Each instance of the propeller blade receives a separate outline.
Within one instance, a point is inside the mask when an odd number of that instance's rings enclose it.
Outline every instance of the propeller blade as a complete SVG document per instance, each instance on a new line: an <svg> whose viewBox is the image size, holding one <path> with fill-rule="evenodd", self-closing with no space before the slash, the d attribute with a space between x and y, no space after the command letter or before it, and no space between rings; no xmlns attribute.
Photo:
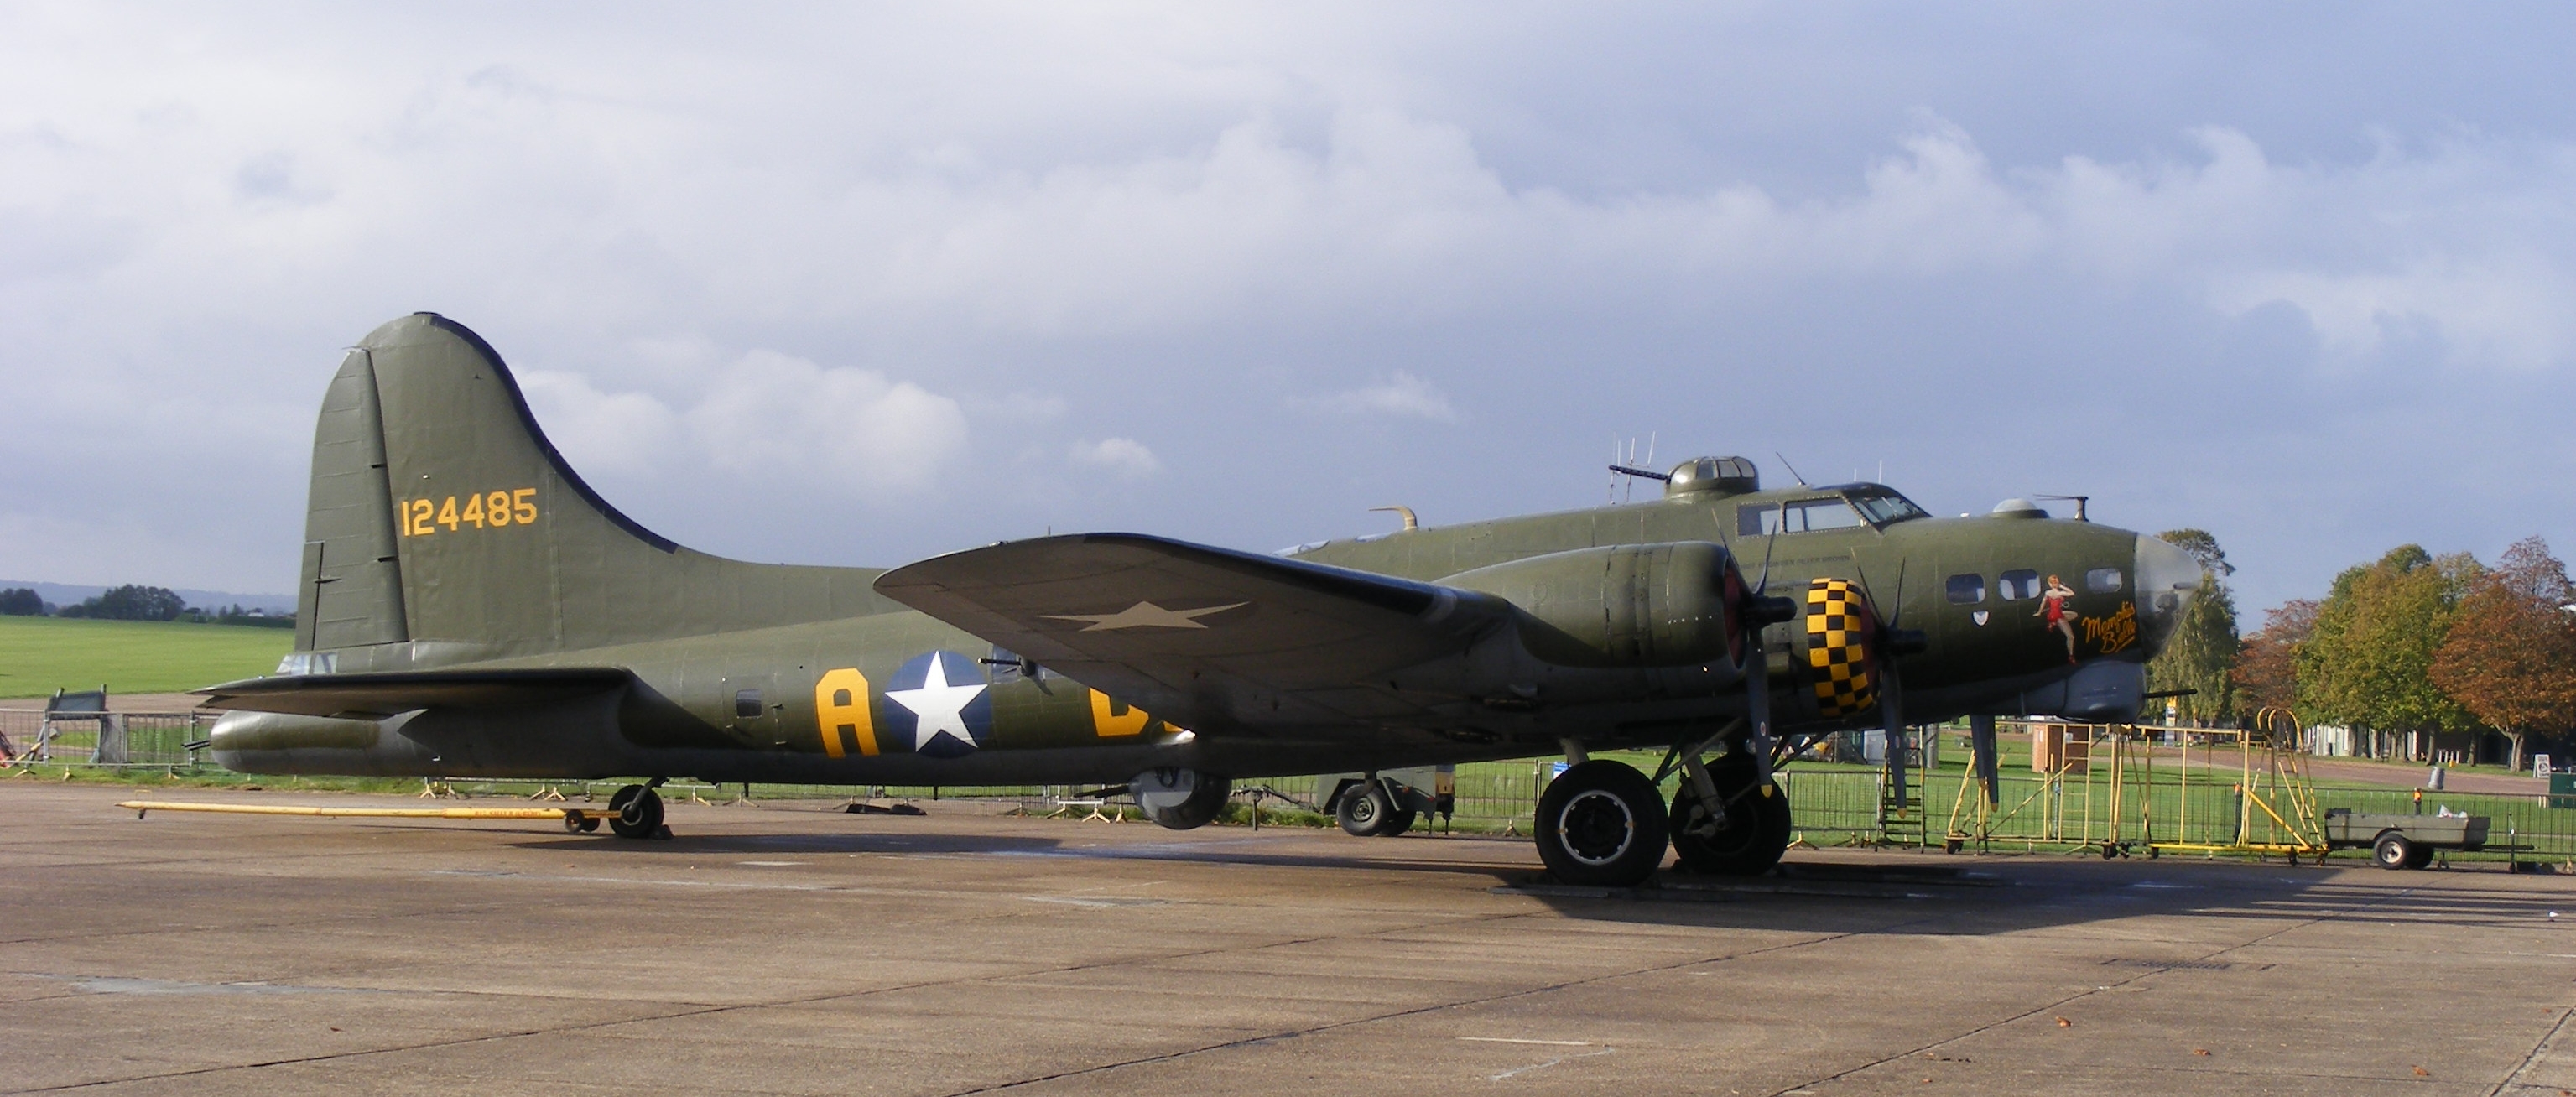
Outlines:
<svg viewBox="0 0 2576 1097"><path fill-rule="evenodd" d="M1895 600L1892 611L1887 618L1888 629L1892 632L1899 627L1905 607L1903 596L1905 587L1906 567L1909 562L1908 558L1900 558L1900 569L1895 588Z"/></svg>
<svg viewBox="0 0 2576 1097"><path fill-rule="evenodd" d="M1776 545L1778 535L1776 531L1767 538L1761 571L1753 592L1755 596L1759 597L1767 593L1767 583L1772 560L1772 550ZM1781 511L1785 514L1785 503Z"/></svg>
<svg viewBox="0 0 2576 1097"><path fill-rule="evenodd" d="M1767 670L1768 654L1762 645L1762 626L1756 625L1749 630L1752 642L1746 669L1748 719L1751 725L1750 745L1752 749L1758 780L1767 781L1772 777L1772 749L1776 740L1772 733L1771 694Z"/></svg>
<svg viewBox="0 0 2576 1097"><path fill-rule="evenodd" d="M1745 680L1747 693L1747 719L1751 728L1749 740L1760 780L1770 781L1773 751L1777 741L1773 728L1771 705L1772 697L1768 674L1769 654L1765 637L1768 626L1796 619L1798 604L1787 598L1762 595L1763 585L1767 585L1771 544L1776 544L1776 536L1767 542L1761 581L1752 591L1743 593L1736 608L1737 627L1744 631ZM1742 591L1740 572L1735 573L1736 590Z"/></svg>
<svg viewBox="0 0 2576 1097"><path fill-rule="evenodd" d="M1998 744L1995 719L1992 715L1971 715L1969 719L1973 765L1984 790L1989 808L1999 806Z"/></svg>
<svg viewBox="0 0 2576 1097"><path fill-rule="evenodd" d="M1881 677L1878 700L1882 714L1889 770L1895 794L1894 803L1899 809L1908 805L1910 791L1905 753L1906 731L1902 716L1901 692L1892 663L1882 661L1878 669Z"/></svg>

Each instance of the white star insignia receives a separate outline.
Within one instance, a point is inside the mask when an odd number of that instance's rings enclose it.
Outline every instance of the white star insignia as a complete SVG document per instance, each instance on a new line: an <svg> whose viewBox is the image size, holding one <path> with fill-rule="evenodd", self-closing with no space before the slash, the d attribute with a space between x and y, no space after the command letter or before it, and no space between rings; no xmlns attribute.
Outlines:
<svg viewBox="0 0 2576 1097"><path fill-rule="evenodd" d="M916 714L914 748L916 752L940 735L947 735L971 749L978 746L963 719L962 710L988 687L982 683L950 685L945 678L945 660L934 655L930 661L923 685L915 689L886 691L885 696Z"/></svg>
<svg viewBox="0 0 2576 1097"><path fill-rule="evenodd" d="M1146 601L1141 601L1127 609L1111 614L1081 615L1043 615L1051 619L1090 623L1082 632L1105 631L1144 627L1203 629L1208 628L1196 618L1247 605L1243 602L1186 610L1170 610Z"/></svg>

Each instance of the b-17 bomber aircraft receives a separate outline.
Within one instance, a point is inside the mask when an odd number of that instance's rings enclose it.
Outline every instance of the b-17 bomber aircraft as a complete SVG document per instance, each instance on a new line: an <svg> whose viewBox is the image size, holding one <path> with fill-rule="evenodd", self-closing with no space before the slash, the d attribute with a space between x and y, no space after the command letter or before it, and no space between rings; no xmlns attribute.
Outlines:
<svg viewBox="0 0 2576 1097"><path fill-rule="evenodd" d="M1571 764L1543 790L1534 827L1540 858L1563 881L1621 886L1646 880L1672 850L1689 870L1743 874L1767 872L1790 842L1792 817L1770 769L1798 741L1824 732L1998 714L2126 719L2143 697L2143 670L2202 581L2198 563L2163 541L2010 503L1987 517L1938 518L1877 483L1766 489L1742 458L1698 458L1671 468L1657 501L1396 532L1263 555L1132 533L1070 534L999 543L886 570L744 563L692 551L638 526L588 488L547 441L501 357L462 324L423 312L384 324L350 352L327 390L316 433L295 647L273 676L208 687L214 758L245 773L561 779L648 778L611 798L609 829L626 838L666 834L657 786L667 780L893 785L1089 784L1124 788L1162 826L1194 828L1220 813L1235 778L1354 772L1564 754ZM1661 749L1681 781L1669 803L1647 773L1588 751ZM1385 796L1374 779L1346 795Z"/></svg>

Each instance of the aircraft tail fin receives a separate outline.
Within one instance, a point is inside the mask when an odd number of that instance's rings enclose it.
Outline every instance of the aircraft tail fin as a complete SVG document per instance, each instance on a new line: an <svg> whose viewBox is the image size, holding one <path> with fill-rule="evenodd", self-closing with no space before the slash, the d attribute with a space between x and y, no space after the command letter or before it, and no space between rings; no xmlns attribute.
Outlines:
<svg viewBox="0 0 2576 1097"><path fill-rule="evenodd" d="M419 313L382 325L351 350L329 388L317 427L299 598L299 652L409 645L395 663L409 665L586 647L860 615L899 608L868 589L878 570L749 564L696 553L644 528L603 500L568 466L540 430L516 382L496 352L472 330L436 314Z"/></svg>

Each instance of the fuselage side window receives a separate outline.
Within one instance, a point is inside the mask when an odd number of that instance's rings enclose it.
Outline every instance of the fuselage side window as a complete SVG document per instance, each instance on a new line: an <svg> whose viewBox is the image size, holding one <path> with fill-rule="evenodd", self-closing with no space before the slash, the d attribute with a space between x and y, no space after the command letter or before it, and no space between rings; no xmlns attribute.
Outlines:
<svg viewBox="0 0 2576 1097"><path fill-rule="evenodd" d="M1738 507L1738 536L1767 536L1775 532L1778 508L1775 504L1747 503Z"/></svg>
<svg viewBox="0 0 2576 1097"><path fill-rule="evenodd" d="M1983 576L1979 574L1961 574L1948 577L1946 586L1948 601L1955 604L1974 604L1983 602L1987 594Z"/></svg>
<svg viewBox="0 0 2576 1097"><path fill-rule="evenodd" d="M2015 570L2003 572L1998 578L1998 592L2005 601L2012 601L2034 599L2040 596L2042 584L2038 573L2033 570Z"/></svg>
<svg viewBox="0 0 2576 1097"><path fill-rule="evenodd" d="M2097 593L2115 593L2123 588L2123 575L2119 568L2100 568L2087 571L2086 581L2088 589Z"/></svg>

